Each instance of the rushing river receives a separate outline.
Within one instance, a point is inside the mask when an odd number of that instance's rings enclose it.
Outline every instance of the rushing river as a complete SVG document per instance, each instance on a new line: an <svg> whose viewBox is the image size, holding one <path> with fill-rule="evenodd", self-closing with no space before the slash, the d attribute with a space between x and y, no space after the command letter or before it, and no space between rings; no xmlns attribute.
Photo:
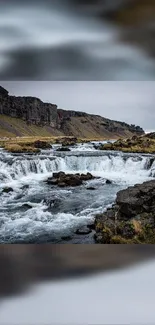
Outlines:
<svg viewBox="0 0 155 325"><path fill-rule="evenodd" d="M75 231L81 227L92 223L96 214L102 212L115 201L116 193L120 190L136 183L141 183L155 176L155 161L150 168L151 156L138 154L124 154L117 152L105 152L95 149L93 143L89 143L83 145L79 144L72 148L70 152L58 152L56 144L49 150L43 151L39 154L35 155L19 154L21 155L9 154L0 148L0 243L62 243L66 242L81 243L93 243L93 233L86 235L75 235ZM85 173L90 172L98 178L88 182L79 187L73 188L72 187L63 189L46 184L45 180L56 171L63 171L67 173ZM11 187L14 191L7 193L2 191L7 187ZM107 179L113 182L111 184L105 184ZM96 188L92 191L88 189L89 186ZM64 239L64 237L68 237L68 241Z"/></svg>
<svg viewBox="0 0 155 325"><path fill-rule="evenodd" d="M90 14L78 10L71 6L71 1L64 0L37 2L33 0L25 2L12 0L10 1L1 1L0 20L0 76L1 80L117 80L155 80L155 67L154 62L141 51L129 45L126 45L120 42L120 30L104 21L100 22ZM113 5L113 1L108 0L107 5ZM115 6L119 5L120 1L117 1Z"/></svg>

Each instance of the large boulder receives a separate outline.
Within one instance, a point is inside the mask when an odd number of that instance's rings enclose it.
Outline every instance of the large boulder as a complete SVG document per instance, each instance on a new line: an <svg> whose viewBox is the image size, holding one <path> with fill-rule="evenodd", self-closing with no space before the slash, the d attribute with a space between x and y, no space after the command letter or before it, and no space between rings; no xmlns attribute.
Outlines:
<svg viewBox="0 0 155 325"><path fill-rule="evenodd" d="M140 185L136 185L133 187L129 187L128 189L120 191L117 195L116 202L119 206L119 214L122 219L126 218L128 219L134 217L138 214L145 212L151 212L155 211L155 181L153 180L154 181L149 181L144 183Z"/></svg>
<svg viewBox="0 0 155 325"><path fill-rule="evenodd" d="M115 204L103 214L96 216L95 221L95 239L97 243L116 243L114 244L123 243L131 243L140 244L142 243L155 244L155 180L144 182L143 184L130 187L125 190L118 192Z"/></svg>
<svg viewBox="0 0 155 325"><path fill-rule="evenodd" d="M57 173L53 173L53 177L48 178L47 183L47 184L52 185L58 185L60 187L70 186L73 187L79 186L83 184L83 182L88 181L94 178L90 173L85 174L81 174L81 176L79 173L75 174L66 174L63 172L59 172Z"/></svg>

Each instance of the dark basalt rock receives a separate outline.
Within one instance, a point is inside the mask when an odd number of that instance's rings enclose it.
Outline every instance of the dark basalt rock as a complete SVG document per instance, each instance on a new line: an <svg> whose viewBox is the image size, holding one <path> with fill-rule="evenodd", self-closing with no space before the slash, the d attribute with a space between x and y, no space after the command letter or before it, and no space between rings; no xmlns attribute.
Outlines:
<svg viewBox="0 0 155 325"><path fill-rule="evenodd" d="M136 244L146 243L155 244L155 180L146 182L142 184L133 186L121 191L117 193L116 201L116 205L109 209L104 213L100 215L96 216L95 223L95 228L96 232L95 237L96 242L101 243L138 243Z"/></svg>
<svg viewBox="0 0 155 325"><path fill-rule="evenodd" d="M10 187L5 187L2 191L2 193L9 193L15 191Z"/></svg>
<svg viewBox="0 0 155 325"><path fill-rule="evenodd" d="M87 190L93 191L97 189L94 187L87 187Z"/></svg>
<svg viewBox="0 0 155 325"><path fill-rule="evenodd" d="M7 97L8 95L8 91L1 86L0 87L0 97Z"/></svg>
<svg viewBox="0 0 155 325"><path fill-rule="evenodd" d="M112 184L112 181L107 179L105 183L108 184Z"/></svg>
<svg viewBox="0 0 155 325"><path fill-rule="evenodd" d="M60 187L70 186L73 187L79 186L83 184L83 182L91 180L94 178L90 173L85 174L81 174L81 176L79 173L75 174L65 174L64 172L60 172L58 173L53 173L53 177L52 178L48 178L47 183L47 184L52 185L58 185Z"/></svg>
<svg viewBox="0 0 155 325"><path fill-rule="evenodd" d="M72 151L68 148L64 147L61 147L59 148L55 151L62 152L68 152Z"/></svg>
<svg viewBox="0 0 155 325"><path fill-rule="evenodd" d="M22 207L22 208L27 210L32 209L32 206L26 203L27 204L23 204Z"/></svg>
<svg viewBox="0 0 155 325"><path fill-rule="evenodd" d="M12 117L19 118L23 119L23 120L27 121L28 124L45 125L47 124L51 126L56 127L57 123L57 106L53 104L47 103L43 103L40 99L33 97L23 97L9 96L7 91L1 89L0 94L0 114L4 114Z"/></svg>
<svg viewBox="0 0 155 325"><path fill-rule="evenodd" d="M95 136L97 131L98 136L102 136L108 132L109 136L113 134L122 135L126 135L126 132L140 135L144 133L143 129L138 126L132 125L128 125L127 123L110 120L103 117L88 114L84 112L80 112L76 111L58 109L57 105L49 103L42 102L39 98L27 96L28 97L16 96L11 96L7 93L9 92L2 87L0 89L0 114L6 115L14 118L18 118L24 120L28 126L32 124L39 126L49 126L52 134L51 128L58 130L61 130L62 134L67 136L67 138L60 138L57 143L61 143L63 147L64 146L74 146L77 142L77 137L80 137L84 130L84 125L86 125L81 122L83 121L87 122L87 127L91 129L93 128L93 136ZM77 131L71 130L70 127L74 120L73 127L76 123L75 118L79 120L81 125L77 136ZM6 126L2 119L0 122L2 127L7 128L8 126L8 131L13 131L11 125ZM45 149L48 147L41 147L45 144L37 143L37 148ZM16 135L22 135L19 131L15 129ZM95 130L97 125L98 131Z"/></svg>

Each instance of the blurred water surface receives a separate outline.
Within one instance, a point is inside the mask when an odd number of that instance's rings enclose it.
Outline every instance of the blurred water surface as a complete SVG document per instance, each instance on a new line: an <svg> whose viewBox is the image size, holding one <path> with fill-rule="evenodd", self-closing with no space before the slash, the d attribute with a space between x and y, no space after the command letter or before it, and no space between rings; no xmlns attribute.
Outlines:
<svg viewBox="0 0 155 325"><path fill-rule="evenodd" d="M92 11L78 10L73 1L66 0L40 1L9 1L0 1L0 76L1 80L100 80L155 80L155 68L154 61L141 50L134 48L129 44L127 45L120 42L120 30L113 25L104 20L100 21L92 13ZM110 7L117 7L121 1L104 2L104 10Z"/></svg>

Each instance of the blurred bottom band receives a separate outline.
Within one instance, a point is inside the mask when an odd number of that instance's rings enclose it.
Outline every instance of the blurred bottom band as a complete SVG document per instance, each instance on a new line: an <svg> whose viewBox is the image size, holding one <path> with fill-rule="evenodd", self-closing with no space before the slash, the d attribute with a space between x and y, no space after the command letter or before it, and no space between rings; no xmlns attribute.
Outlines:
<svg viewBox="0 0 155 325"><path fill-rule="evenodd" d="M87 276L87 275L99 272L106 272L130 266L134 264L146 261L155 257L155 245L39 245L0 245L0 297L9 296L21 293L25 291L37 282L49 280L56 280L68 278L75 276Z"/></svg>

